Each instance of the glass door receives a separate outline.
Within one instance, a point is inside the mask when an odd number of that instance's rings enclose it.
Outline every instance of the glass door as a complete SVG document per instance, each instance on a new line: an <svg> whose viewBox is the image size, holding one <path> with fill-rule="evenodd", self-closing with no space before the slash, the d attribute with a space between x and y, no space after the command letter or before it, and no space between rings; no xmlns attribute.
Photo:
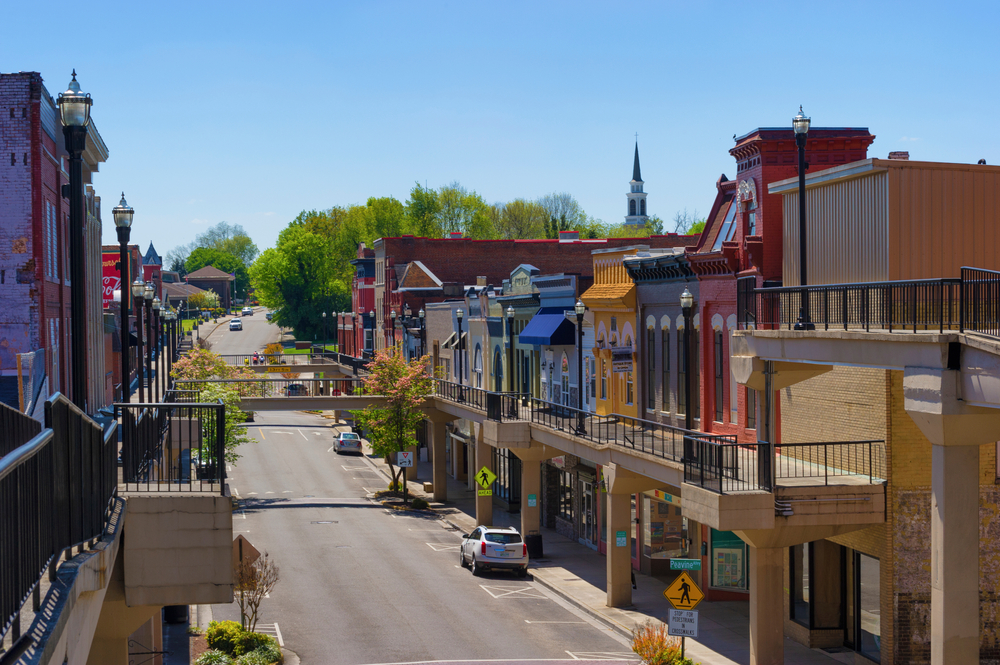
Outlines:
<svg viewBox="0 0 1000 665"><path fill-rule="evenodd" d="M581 504L580 523L580 542L593 549L597 549L597 524L594 494L594 486L593 482L581 480L580 485Z"/></svg>

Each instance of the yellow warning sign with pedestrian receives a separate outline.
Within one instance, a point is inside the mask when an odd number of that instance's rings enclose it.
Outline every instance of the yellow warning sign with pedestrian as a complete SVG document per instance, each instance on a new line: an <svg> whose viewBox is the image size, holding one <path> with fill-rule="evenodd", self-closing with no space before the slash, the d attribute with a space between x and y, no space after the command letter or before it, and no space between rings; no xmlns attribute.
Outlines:
<svg viewBox="0 0 1000 665"><path fill-rule="evenodd" d="M704 598L704 594L686 571L682 571L680 575L663 591L664 595L674 608L678 610L693 610Z"/></svg>

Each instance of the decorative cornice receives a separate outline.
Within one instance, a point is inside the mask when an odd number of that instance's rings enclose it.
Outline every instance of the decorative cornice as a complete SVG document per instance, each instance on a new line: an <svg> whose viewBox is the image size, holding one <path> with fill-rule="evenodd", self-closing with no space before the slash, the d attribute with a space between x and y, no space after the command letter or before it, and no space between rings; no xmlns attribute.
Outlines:
<svg viewBox="0 0 1000 665"><path fill-rule="evenodd" d="M736 266L732 262L729 257L725 256L721 251L694 255L690 256L690 265L692 270L699 278L711 276L715 276L734 275Z"/></svg>
<svg viewBox="0 0 1000 665"><path fill-rule="evenodd" d="M631 259L624 262L624 267L631 278L637 283L657 282L681 279L689 280L695 276L686 258L687 255L670 255L645 258Z"/></svg>

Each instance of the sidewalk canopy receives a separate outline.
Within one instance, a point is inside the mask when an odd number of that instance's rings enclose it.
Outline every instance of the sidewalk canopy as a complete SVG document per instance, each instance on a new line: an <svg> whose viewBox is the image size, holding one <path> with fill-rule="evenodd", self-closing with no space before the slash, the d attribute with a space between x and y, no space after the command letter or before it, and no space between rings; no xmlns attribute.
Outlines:
<svg viewBox="0 0 1000 665"><path fill-rule="evenodd" d="M519 336L519 342L523 344L538 345L573 345L575 341L575 325L565 317L565 308L549 307L543 307L531 319Z"/></svg>

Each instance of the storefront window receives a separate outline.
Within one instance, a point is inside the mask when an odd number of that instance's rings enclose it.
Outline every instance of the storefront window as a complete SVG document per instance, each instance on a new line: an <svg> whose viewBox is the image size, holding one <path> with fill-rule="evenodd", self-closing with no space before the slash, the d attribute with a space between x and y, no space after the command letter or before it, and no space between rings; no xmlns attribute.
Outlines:
<svg viewBox="0 0 1000 665"><path fill-rule="evenodd" d="M792 597L791 608L791 618L797 622L810 627L810 576L809 555L810 547L807 543L796 545L790 548L790 570Z"/></svg>
<svg viewBox="0 0 1000 665"><path fill-rule="evenodd" d="M664 499L673 497L658 491L648 491L643 496L645 507L644 513L646 517L643 527L643 552L645 556L654 559L685 558L688 553L687 517L681 516L681 506Z"/></svg>
<svg viewBox="0 0 1000 665"><path fill-rule="evenodd" d="M868 658L876 662L880 662L881 633L880 628L880 564L879 559L862 554L858 554L856 593L858 604L858 618L860 625L859 634L860 638L859 651Z"/></svg>
<svg viewBox="0 0 1000 665"><path fill-rule="evenodd" d="M712 565L711 585L715 588L734 590L747 590L747 545L737 536L732 532L712 530L711 535Z"/></svg>
<svg viewBox="0 0 1000 665"><path fill-rule="evenodd" d="M570 472L564 471L559 471L559 504L557 514L558 516L567 520L573 520L573 499L572 476Z"/></svg>

